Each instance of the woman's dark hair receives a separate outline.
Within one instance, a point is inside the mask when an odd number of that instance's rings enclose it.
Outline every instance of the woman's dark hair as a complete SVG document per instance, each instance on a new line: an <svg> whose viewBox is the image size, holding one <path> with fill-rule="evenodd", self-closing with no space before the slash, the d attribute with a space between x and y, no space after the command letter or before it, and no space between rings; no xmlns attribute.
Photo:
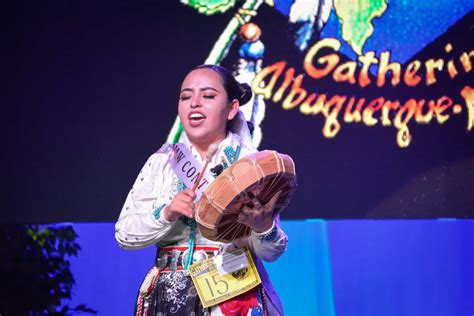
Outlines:
<svg viewBox="0 0 474 316"><path fill-rule="evenodd" d="M239 83L228 69L218 65L204 64L194 68L193 70L202 69L210 69L217 73L220 77L225 90L228 96L228 100L231 101L235 99L239 101L240 105L244 105L246 103L251 99L252 95L252 91L249 85L245 83Z"/></svg>

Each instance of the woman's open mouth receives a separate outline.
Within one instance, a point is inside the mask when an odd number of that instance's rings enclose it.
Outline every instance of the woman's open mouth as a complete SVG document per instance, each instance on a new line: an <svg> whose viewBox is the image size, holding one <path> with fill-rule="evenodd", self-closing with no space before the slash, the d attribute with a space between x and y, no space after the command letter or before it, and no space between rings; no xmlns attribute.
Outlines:
<svg viewBox="0 0 474 316"><path fill-rule="evenodd" d="M206 118L207 117L203 114L199 112L191 112L188 117L189 121L189 125L192 127L197 127L201 125L204 121Z"/></svg>

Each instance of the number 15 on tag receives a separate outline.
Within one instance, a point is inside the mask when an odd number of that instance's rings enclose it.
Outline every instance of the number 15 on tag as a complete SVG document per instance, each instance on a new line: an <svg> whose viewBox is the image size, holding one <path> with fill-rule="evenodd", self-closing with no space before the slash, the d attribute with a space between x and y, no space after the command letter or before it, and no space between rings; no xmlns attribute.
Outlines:
<svg viewBox="0 0 474 316"><path fill-rule="evenodd" d="M204 308L215 305L244 293L261 283L261 280L251 255L247 248L244 247L231 252L222 254L210 259L204 260L189 267L189 271L202 304Z"/></svg>

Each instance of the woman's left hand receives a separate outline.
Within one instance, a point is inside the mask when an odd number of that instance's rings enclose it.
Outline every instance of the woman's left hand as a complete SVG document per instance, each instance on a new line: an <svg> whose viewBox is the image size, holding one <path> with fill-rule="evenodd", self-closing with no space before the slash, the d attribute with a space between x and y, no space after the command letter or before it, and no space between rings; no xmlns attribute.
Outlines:
<svg viewBox="0 0 474 316"><path fill-rule="evenodd" d="M239 222L248 226L258 233L264 232L268 230L272 227L273 223L273 212L277 201L282 191L278 191L264 206L254 196L249 200L253 203L253 208L247 207L246 205L238 216L238 222Z"/></svg>

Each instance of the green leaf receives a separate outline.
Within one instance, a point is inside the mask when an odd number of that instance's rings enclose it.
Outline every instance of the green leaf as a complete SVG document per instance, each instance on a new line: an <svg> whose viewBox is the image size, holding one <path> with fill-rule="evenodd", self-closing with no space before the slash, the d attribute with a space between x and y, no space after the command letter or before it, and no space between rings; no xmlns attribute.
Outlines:
<svg viewBox="0 0 474 316"><path fill-rule="evenodd" d="M182 3L195 9L198 10L199 13L207 15L213 15L217 13L221 13L225 12L234 6L236 1L234 0L181 0L181 4Z"/></svg>
<svg viewBox="0 0 474 316"><path fill-rule="evenodd" d="M373 19L377 17L381 17L387 9L387 0L362 0L356 1L334 0L334 5L335 11L342 25L342 37L352 48L357 54L361 55L365 42L374 33L373 23Z"/></svg>

